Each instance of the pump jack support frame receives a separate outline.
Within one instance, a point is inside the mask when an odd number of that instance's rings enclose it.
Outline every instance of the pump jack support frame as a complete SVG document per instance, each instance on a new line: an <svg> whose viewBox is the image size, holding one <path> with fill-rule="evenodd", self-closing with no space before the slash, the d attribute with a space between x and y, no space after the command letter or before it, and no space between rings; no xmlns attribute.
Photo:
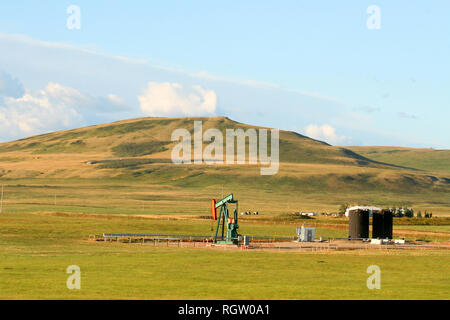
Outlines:
<svg viewBox="0 0 450 320"><path fill-rule="evenodd" d="M212 206L213 213L213 219L217 217L217 225L215 234L214 239L214 243L235 244L237 245L239 242L239 235L237 231L239 227L238 224L238 200L234 200L233 194L230 195L221 200L216 203L214 202ZM233 217L231 219L229 212L227 204L236 204L236 207L233 213ZM218 208L220 208L220 212L218 216L216 213ZM225 232L225 226L227 231Z"/></svg>

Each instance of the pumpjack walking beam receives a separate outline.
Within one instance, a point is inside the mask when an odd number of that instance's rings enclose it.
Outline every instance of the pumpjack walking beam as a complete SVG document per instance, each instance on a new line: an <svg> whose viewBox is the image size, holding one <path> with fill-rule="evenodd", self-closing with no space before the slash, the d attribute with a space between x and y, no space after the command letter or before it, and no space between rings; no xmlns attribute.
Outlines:
<svg viewBox="0 0 450 320"><path fill-rule="evenodd" d="M213 199L211 202L211 208L213 220L218 221L214 238L214 243L238 244L239 240L239 235L237 231L239 227L238 224L238 201L234 199L233 194L230 195L221 200L217 202ZM237 204L232 217L230 216L227 204ZM221 208L219 214L217 214L217 209ZM225 226L227 230L225 235Z"/></svg>

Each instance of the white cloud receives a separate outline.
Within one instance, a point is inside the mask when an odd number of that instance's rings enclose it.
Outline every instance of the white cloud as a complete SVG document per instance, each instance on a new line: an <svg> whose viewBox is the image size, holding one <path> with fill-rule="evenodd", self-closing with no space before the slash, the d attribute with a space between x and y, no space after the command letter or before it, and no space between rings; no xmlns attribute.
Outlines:
<svg viewBox="0 0 450 320"><path fill-rule="evenodd" d="M204 71L193 73L177 67L163 65L152 63L144 59L138 59L121 56L114 56L103 53L101 48L93 46L86 47L74 46L69 44L57 42L51 42L38 40L25 35L15 34L7 34L0 32L0 41L11 43L26 45L32 48L41 48L58 50L69 51L73 53L77 53L109 59L113 59L131 65L136 65L145 66L157 70L165 71L174 75L182 75L197 79L204 79L219 82L223 82L252 88L265 89L272 89L281 92L288 92L297 94L301 96L310 97L327 101L341 103L339 99L333 97L329 97L318 93L280 87L278 84L263 81L251 80L244 80L231 78L210 74Z"/></svg>
<svg viewBox="0 0 450 320"><path fill-rule="evenodd" d="M82 117L76 110L70 100L72 97L64 94L60 95L55 90L54 84L49 84L46 89L33 93L26 93L23 97L17 98L10 97L5 99L0 107L0 128L1 140L5 140L47 132L52 130L68 128L82 122Z"/></svg>
<svg viewBox="0 0 450 320"><path fill-rule="evenodd" d="M9 74L4 72L0 72L0 96L2 96L18 98L23 96L25 92L23 86L19 80L15 78L14 78Z"/></svg>
<svg viewBox="0 0 450 320"><path fill-rule="evenodd" d="M153 82L149 82L142 95L138 97L141 109L144 114L152 116L169 116L180 115L193 116L210 115L215 114L217 106L217 96L214 91L205 89L200 86L195 85L187 90L179 83L173 83L165 82L161 83Z"/></svg>
<svg viewBox="0 0 450 320"><path fill-rule="evenodd" d="M212 88L221 101L214 114L228 116L240 122L256 124L267 127L276 127L283 129L298 126L298 132L303 132L307 124L328 123L338 128L345 128L345 133L352 137L352 144L361 143L372 145L398 145L414 147L435 147L450 148L450 135L442 135L448 128L447 117L426 117L416 114L417 121L429 130L419 136L407 129L409 121L399 121L397 112L402 110L401 106L394 105L390 110L395 117L387 118L379 111L370 113L351 109L345 102L326 96L327 92L323 87L318 94L313 91L292 90L274 84L220 77L203 72L195 74L180 68L175 68L165 61L133 59L111 55L99 48L74 46L62 43L46 42L22 35L8 35L0 32L0 66L21 79L28 86L32 86L33 90L44 88L50 80L102 98L95 98L96 103L95 112L92 116L88 114L89 107L77 108L77 112L81 113L86 125L102 123L143 116L136 96L142 95L141 88L149 81L159 82L182 83L186 89L195 83L205 88ZM125 100L129 108L119 113L111 113L111 106L100 108L113 100L106 97L111 91ZM441 114L438 105L430 108L432 114ZM0 129L0 141L5 139L6 130ZM0 107L4 105L1 100L6 98L0 95ZM384 94L380 99L385 99L389 96ZM367 103L361 100L362 105Z"/></svg>
<svg viewBox="0 0 450 320"><path fill-rule="evenodd" d="M338 99L333 97L329 97L319 93L315 92L309 92L295 89L285 88L282 87L277 84L269 82L252 80L242 80L224 77L220 76L212 75L205 71L202 71L197 73L187 73L192 77L220 82L226 82L238 85L250 87L260 89L273 90L290 93L294 93L302 96L315 98L321 100L338 103L343 103Z"/></svg>
<svg viewBox="0 0 450 320"><path fill-rule="evenodd" d="M115 110L122 106L122 100L118 97L111 94L106 97L94 98L83 94L77 90L57 83L49 83L44 89L33 92L26 92L23 96L19 97L9 96L0 100L0 140L3 141L58 130L66 129L84 125L84 115L101 112L110 109Z"/></svg>
<svg viewBox="0 0 450 320"><path fill-rule="evenodd" d="M116 105L119 106L124 106L125 104L125 102L121 98L114 94L108 94L106 98L111 102Z"/></svg>
<svg viewBox="0 0 450 320"><path fill-rule="evenodd" d="M351 140L349 137L337 135L335 128L327 124L320 126L315 125L311 124L305 128L306 135L314 139L324 141L333 145L349 144Z"/></svg>
<svg viewBox="0 0 450 320"><path fill-rule="evenodd" d="M114 94L109 94L105 97L93 97L89 95L86 95L73 88L67 87L57 83L49 83L45 90L39 92L48 97L51 102L57 104L63 104L69 106L75 107L83 112L87 111L94 112L112 112L126 108L123 100Z"/></svg>

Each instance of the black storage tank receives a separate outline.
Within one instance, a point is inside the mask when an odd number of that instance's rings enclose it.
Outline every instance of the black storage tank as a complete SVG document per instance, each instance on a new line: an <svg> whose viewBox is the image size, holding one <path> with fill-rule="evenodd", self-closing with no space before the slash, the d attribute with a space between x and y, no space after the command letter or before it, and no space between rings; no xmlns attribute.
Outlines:
<svg viewBox="0 0 450 320"><path fill-rule="evenodd" d="M385 238L384 233L384 214L381 212L373 212L372 227L372 238L376 238L374 239L381 238Z"/></svg>
<svg viewBox="0 0 450 320"><path fill-rule="evenodd" d="M349 238L355 239L358 238L369 238L369 210L357 210L355 211L350 211L349 216Z"/></svg>
<svg viewBox="0 0 450 320"><path fill-rule="evenodd" d="M383 210L383 238L386 239L392 239L393 237L393 213L389 210Z"/></svg>

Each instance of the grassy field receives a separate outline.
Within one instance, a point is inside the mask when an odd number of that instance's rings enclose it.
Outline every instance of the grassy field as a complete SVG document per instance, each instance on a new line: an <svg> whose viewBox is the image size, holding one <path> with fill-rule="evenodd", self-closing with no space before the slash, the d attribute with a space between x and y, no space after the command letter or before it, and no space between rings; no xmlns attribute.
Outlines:
<svg viewBox="0 0 450 320"><path fill-rule="evenodd" d="M450 193L431 191L403 193L380 190L348 190L340 188L334 190L324 189L320 193L320 186L306 185L300 186L262 184L253 187L254 181L242 182L234 181L229 177L218 178L213 178L209 175L199 177L190 185L178 180L150 179L107 178L103 179L4 179L0 182L4 185L4 212L42 212L46 211L100 214L164 214L209 215L209 203L212 198L218 199L232 192L240 202L240 211L259 211L262 216L272 216L299 211L337 212L342 203L376 205L381 207L404 206L413 207L415 211L432 212L434 216L450 216Z"/></svg>
<svg viewBox="0 0 450 320"><path fill-rule="evenodd" d="M447 299L450 292L450 280L446 271L450 258L448 251L415 250L411 251L388 251L383 250L322 253L267 252L155 247L148 245L95 242L87 240L89 234L108 232L127 232L210 233L209 221L164 220L129 217L86 216L58 214L10 214L0 214L0 299L333 299ZM293 226L242 223L241 229L249 234L260 235L270 233L282 235L293 233ZM366 286L366 268L370 265L379 265L382 273L382 290L369 290ZM70 265L78 265L81 269L81 290L67 290L65 269ZM318 234L341 235L343 230L319 228Z"/></svg>
<svg viewBox="0 0 450 320"><path fill-rule="evenodd" d="M449 279L445 271L449 261L448 251L364 251L316 253L268 252L154 247L146 245L94 242L86 240L90 234L115 233L145 233L212 234L213 224L204 217L210 215L210 201L233 193L239 201L239 211L258 211L260 216L244 217L240 223L242 234L260 236L294 236L296 227L303 225L317 227L316 236L347 237L347 219L324 217L313 220L296 220L291 214L299 211L334 212L343 204L389 207L407 206L423 212L428 211L440 219L402 219L395 222L394 235L409 239L444 242L450 238L449 223L444 217L450 217L450 172L446 153L411 149L406 153L375 150L336 147L287 131L280 131L280 167L277 175L261 176L259 165L176 165L171 162L171 131L183 127L192 132L194 120L203 120L204 129L256 128L224 118L180 118L176 119L144 118L47 134L0 144L0 183L4 190L0 223L0 299L102 298L177 299L303 299L315 298L336 299L408 299L449 298ZM82 270L82 291L70 291L65 287L66 271L68 265L79 265ZM371 264L380 265L382 272L382 291L367 290L365 269Z"/></svg>

